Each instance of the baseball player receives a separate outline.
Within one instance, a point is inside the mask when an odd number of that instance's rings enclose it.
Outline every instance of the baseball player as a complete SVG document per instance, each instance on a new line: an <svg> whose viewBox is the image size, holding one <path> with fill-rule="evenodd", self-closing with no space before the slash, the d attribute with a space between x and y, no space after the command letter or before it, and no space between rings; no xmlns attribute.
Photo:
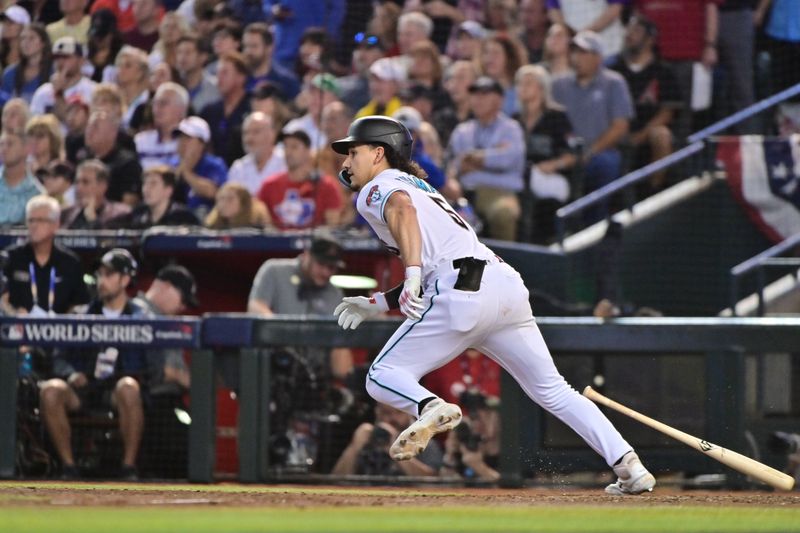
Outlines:
<svg viewBox="0 0 800 533"><path fill-rule="evenodd" d="M333 150L347 156L339 176L343 184L358 192L357 209L389 250L401 257L405 265L405 282L396 288L367 297L345 297L334 313L343 329L354 329L364 320L398 307L407 318L379 353L369 369L365 388L373 398L419 418L398 436L389 451L394 460L409 460L424 450L433 436L456 427L461 420L460 408L435 396L418 383L425 374L442 366L468 348L474 348L494 359L515 378L529 397L575 430L613 469L619 480L605 489L609 494L638 494L652 489L656 482L629 445L593 402L574 391L558 372L533 317L528 292L519 274L478 240L473 230L430 185L420 178L419 168L409 160L413 141L409 132L399 121L383 116L366 116L351 123L347 137L332 143Z"/></svg>

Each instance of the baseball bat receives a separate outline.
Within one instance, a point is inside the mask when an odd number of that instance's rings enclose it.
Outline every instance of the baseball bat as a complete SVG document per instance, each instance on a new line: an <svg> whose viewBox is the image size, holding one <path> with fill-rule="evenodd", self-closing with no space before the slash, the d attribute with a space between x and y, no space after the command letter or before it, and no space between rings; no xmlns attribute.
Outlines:
<svg viewBox="0 0 800 533"><path fill-rule="evenodd" d="M583 395L593 401L615 410L657 430L701 452L735 470L778 489L789 491L794 487L795 479L788 475L755 460L691 435L651 418L625 406L595 391L590 385L583 390Z"/></svg>

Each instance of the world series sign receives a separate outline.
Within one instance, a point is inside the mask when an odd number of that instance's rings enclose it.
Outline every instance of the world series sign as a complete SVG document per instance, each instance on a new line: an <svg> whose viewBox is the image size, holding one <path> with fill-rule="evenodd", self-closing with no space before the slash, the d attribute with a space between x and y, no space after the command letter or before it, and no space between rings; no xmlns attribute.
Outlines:
<svg viewBox="0 0 800 533"><path fill-rule="evenodd" d="M190 348L199 346L200 320L195 318L167 319L107 319L103 317L85 316L70 316L54 318L24 318L6 317L0 318L0 339L3 345L12 346L28 345L39 346L76 346L109 345L124 347L181 348Z"/></svg>

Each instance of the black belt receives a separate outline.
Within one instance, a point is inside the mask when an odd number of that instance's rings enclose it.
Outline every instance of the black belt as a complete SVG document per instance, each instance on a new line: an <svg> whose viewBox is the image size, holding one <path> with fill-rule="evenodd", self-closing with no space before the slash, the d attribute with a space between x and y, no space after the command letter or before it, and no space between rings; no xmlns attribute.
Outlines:
<svg viewBox="0 0 800 533"><path fill-rule="evenodd" d="M485 267L488 262L486 260L469 257L464 257L452 261L453 268L459 271L457 279L454 285L454 289L470 292L475 292L479 290L483 272Z"/></svg>

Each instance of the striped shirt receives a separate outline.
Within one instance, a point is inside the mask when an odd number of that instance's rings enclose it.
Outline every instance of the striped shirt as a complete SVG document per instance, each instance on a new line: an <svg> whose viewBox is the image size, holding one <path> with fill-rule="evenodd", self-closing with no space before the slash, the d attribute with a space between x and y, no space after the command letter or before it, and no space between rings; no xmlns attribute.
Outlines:
<svg viewBox="0 0 800 533"><path fill-rule="evenodd" d="M165 139L161 138L158 130L146 130L136 134L134 138L136 148L143 171L156 165L162 164L169 165L177 159L177 140L172 138Z"/></svg>

